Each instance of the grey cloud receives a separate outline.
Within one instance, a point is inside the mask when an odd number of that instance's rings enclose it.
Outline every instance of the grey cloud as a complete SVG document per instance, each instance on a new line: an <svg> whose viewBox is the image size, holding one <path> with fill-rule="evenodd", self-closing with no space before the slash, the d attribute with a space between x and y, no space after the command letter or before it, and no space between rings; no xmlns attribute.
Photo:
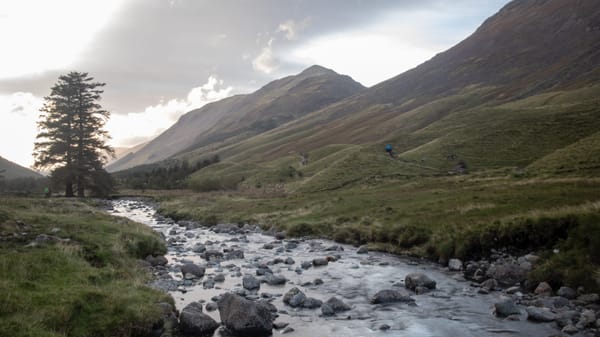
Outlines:
<svg viewBox="0 0 600 337"><path fill-rule="evenodd" d="M99 81L107 83L103 97L104 107L117 113L141 111L147 106L157 104L161 99L184 98L191 88L202 85L210 75L216 75L227 86L233 86L236 93L243 93L255 89L257 84L264 84L273 79L300 70L308 65L286 63L276 59L277 53L293 48L314 37L324 34L358 28L372 22L391 11L409 11L436 6L448 5L448 1L434 0L292 0L214 1L176 0L172 1L156 0L132 0L117 13L108 26L97 35L71 70L87 71ZM56 80L60 72L53 72L27 78L0 81L0 92L28 91L38 95L48 95L50 87ZM271 58L262 58L262 65L270 66L271 72L259 71L253 63L270 46L272 50ZM459 3L473 3L474 0L458 0L452 2L452 7ZM290 22L300 25L280 28Z"/></svg>

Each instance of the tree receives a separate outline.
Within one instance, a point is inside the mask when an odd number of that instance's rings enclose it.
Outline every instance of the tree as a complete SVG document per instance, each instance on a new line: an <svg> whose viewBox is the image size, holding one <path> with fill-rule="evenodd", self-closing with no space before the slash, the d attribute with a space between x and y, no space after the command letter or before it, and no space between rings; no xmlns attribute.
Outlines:
<svg viewBox="0 0 600 337"><path fill-rule="evenodd" d="M110 156L114 156L114 150L106 143L110 138L107 131L102 130L110 114L97 103L101 98L102 88L106 83L93 82L93 78L88 76L88 73L70 72L69 74L60 76L57 83L52 87L50 95L45 97L38 126L40 131L36 137L39 141L35 143L34 152L35 160L34 167L41 169L51 168L53 180L60 182L65 185L65 196L70 197L74 196L74 185L80 198L84 196L86 186L95 185L94 178L103 177L103 165Z"/></svg>

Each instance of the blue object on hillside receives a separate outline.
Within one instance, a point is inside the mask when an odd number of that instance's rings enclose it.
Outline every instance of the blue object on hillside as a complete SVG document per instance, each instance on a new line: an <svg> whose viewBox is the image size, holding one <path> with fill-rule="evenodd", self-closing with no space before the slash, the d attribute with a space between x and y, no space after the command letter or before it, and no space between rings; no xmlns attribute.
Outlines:
<svg viewBox="0 0 600 337"><path fill-rule="evenodd" d="M390 152L392 151L392 146L391 144L387 144L385 147L385 151L389 153Z"/></svg>

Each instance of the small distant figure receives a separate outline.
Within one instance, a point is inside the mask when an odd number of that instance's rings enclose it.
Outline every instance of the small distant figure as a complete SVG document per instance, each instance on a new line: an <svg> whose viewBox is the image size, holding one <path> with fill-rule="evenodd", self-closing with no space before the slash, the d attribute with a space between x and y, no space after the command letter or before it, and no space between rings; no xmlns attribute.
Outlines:
<svg viewBox="0 0 600 337"><path fill-rule="evenodd" d="M394 158L393 149L391 144L386 144L385 149L385 150L391 158Z"/></svg>
<svg viewBox="0 0 600 337"><path fill-rule="evenodd" d="M49 198L51 195L51 191L49 187L45 187L44 190L44 194L46 198Z"/></svg>

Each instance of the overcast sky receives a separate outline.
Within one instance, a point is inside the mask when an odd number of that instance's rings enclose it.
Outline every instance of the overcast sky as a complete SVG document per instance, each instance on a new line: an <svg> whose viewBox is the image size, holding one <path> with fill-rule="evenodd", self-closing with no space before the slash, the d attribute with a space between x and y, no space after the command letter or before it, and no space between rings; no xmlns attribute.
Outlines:
<svg viewBox="0 0 600 337"><path fill-rule="evenodd" d="M101 104L113 114L107 125L114 146L130 146L149 140L173 124L183 113L207 103L235 94L252 92L272 80L298 72L315 63L350 76L368 87L416 66L467 37L488 17L497 12L509 0L218 0L1 0L0 5L0 117L0 155L27 167L33 163L32 152L40 106L59 76L70 71L86 71L98 81L107 83Z"/></svg>

